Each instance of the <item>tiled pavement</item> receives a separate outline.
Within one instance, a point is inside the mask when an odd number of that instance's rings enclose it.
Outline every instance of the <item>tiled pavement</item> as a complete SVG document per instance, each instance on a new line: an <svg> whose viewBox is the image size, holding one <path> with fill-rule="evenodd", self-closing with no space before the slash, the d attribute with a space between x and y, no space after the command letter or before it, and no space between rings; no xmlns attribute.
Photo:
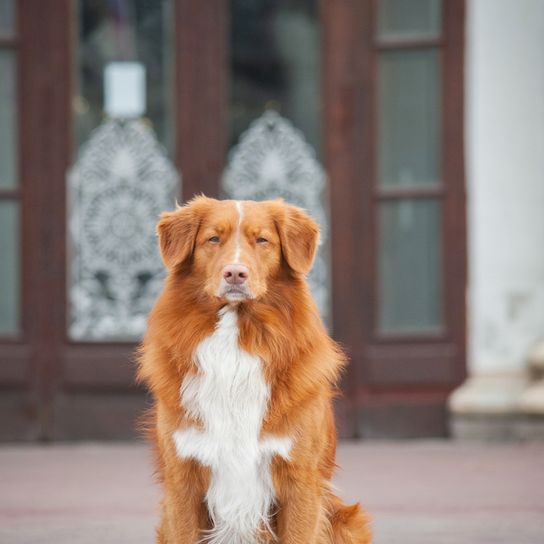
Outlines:
<svg viewBox="0 0 544 544"><path fill-rule="evenodd" d="M376 544L544 544L544 444L476 444L441 442L344 443L339 447L338 462L341 467L335 482L345 499L362 501L370 512L374 522ZM152 544L158 492L152 481L150 460L146 446L141 444L77 444L44 446L0 446L0 544Z"/></svg>

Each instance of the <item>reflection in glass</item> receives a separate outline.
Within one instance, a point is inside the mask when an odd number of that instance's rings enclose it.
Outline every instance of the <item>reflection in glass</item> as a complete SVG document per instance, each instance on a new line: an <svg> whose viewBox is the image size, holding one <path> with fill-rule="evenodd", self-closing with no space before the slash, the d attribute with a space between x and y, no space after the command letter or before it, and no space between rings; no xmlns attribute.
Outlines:
<svg viewBox="0 0 544 544"><path fill-rule="evenodd" d="M16 60L15 53L10 50L0 50L0 187L13 187L17 182L17 121L16 78Z"/></svg>
<svg viewBox="0 0 544 544"><path fill-rule="evenodd" d="M0 34L4 34L9 35L15 33L15 9L14 0L0 0Z"/></svg>
<svg viewBox="0 0 544 544"><path fill-rule="evenodd" d="M173 145L172 108L172 90L171 5L171 1L151 2L147 0L120 0L113 2L106 0L80 0L78 4L77 67L75 73L76 94L74 98L76 149L87 139L91 131L99 125L104 117L104 69L112 61L137 61L145 67L147 104L145 115L160 141L171 152Z"/></svg>
<svg viewBox="0 0 544 544"><path fill-rule="evenodd" d="M404 186L437 184L440 180L440 62L438 49L427 49L425 50L406 50L382 52L379 56L378 81L378 179L381 185L400 185Z"/></svg>
<svg viewBox="0 0 544 544"><path fill-rule="evenodd" d="M11 200L2 200L0 204L0 317L0 335L9 335L17 333L19 329L19 226L18 203Z"/></svg>
<svg viewBox="0 0 544 544"><path fill-rule="evenodd" d="M442 18L442 0L378 0L378 31L380 37L394 38L411 37L422 37L435 36L441 34Z"/></svg>
<svg viewBox="0 0 544 544"><path fill-rule="evenodd" d="M439 202L430 199L381 202L379 212L379 251L378 266L379 288L379 329L383 332L396 332L436 329L441 326L442 298L440 237L441 229L441 212Z"/></svg>
<svg viewBox="0 0 544 544"><path fill-rule="evenodd" d="M319 139L320 61L319 54L320 48L318 4L315 0L263 0L258 2L243 0L231 0L231 32L230 39L231 61L231 93L229 113L229 148L238 142L239 136L247 129L251 122L261 116L265 108L272 108L288 119L301 131L319 155L320 143Z"/></svg>

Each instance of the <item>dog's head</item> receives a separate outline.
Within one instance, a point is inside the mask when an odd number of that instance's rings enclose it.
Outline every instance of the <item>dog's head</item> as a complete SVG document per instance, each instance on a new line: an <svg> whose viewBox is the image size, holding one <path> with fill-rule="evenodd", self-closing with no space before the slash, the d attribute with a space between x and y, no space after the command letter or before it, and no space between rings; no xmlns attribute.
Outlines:
<svg viewBox="0 0 544 544"><path fill-rule="evenodd" d="M273 286L274 279L282 273L298 276L305 275L311 268L318 247L319 230L315 222L301 209L287 204L280 200L259 202L249 201L221 201L204 197L198 197L173 211L162 213L158 228L161 255L166 266L172 273L191 274L206 295L235 303L263 297Z"/></svg>

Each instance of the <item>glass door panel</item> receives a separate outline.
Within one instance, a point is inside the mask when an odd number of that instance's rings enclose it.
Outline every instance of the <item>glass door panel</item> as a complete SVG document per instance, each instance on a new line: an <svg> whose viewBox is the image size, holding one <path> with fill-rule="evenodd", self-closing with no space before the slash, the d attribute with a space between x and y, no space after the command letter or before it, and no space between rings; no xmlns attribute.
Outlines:
<svg viewBox="0 0 544 544"><path fill-rule="evenodd" d="M15 335L19 330L19 277L20 273L19 266L19 202L12 200L0 200L0 253L1 257L0 262L0 336L9 335Z"/></svg>
<svg viewBox="0 0 544 544"><path fill-rule="evenodd" d="M14 187L17 183L17 139L18 135L17 126L17 96L16 91L17 87L16 83L17 65L16 52L11 49L0 49L0 165L0 188L5 187Z"/></svg>
<svg viewBox="0 0 544 544"><path fill-rule="evenodd" d="M443 324L442 234L443 230L442 203L443 186L442 165L442 53L439 39L442 32L442 0L378 0L376 59L376 142L376 209L377 239L376 244L377 300L375 329L380 333L408 335L440 334Z"/></svg>
<svg viewBox="0 0 544 544"><path fill-rule="evenodd" d="M249 2L245 0L230 0L230 95L228 123L229 142L232 147L222 187L228 197L237 199L260 200L280 197L309 211L321 226L323 244L320 248L309 278L311 288L324 319L328 320L329 304L328 219L326 196L326 175L318 160L321 146L321 47L319 2L311 0L290 0Z"/></svg>
<svg viewBox="0 0 544 544"><path fill-rule="evenodd" d="M230 146L236 144L243 131L268 108L275 109L283 116L291 120L319 154L320 150L320 39L318 9L318 1L290 0L249 2L245 0L231 0L230 56L230 77L229 138Z"/></svg>
<svg viewBox="0 0 544 544"><path fill-rule="evenodd" d="M381 38L403 38L416 36L421 37L435 36L441 33L442 21L442 0L378 0L378 33Z"/></svg>
<svg viewBox="0 0 544 544"><path fill-rule="evenodd" d="M130 342L139 339L145 328L146 317L162 285L164 271L158 252L155 227L160 212L173 207L178 189L178 176L169 159L172 153L174 136L172 95L173 89L172 1L150 2L146 0L79 0L77 15L75 86L76 92L73 101L76 158L68 178L69 202L69 293L70 310L68 333L72 340L102 342Z"/></svg>
<svg viewBox="0 0 544 544"><path fill-rule="evenodd" d="M144 86L142 115L155 132L159 141L171 152L173 144L172 107L173 94L172 79L172 8L171 1L150 2L146 0L122 0L115 2L104 0L78 0L78 29L77 33L75 79L76 93L73 106L76 143L76 152L82 143L86 141L91 131L97 127L108 113L105 107L107 100L106 93L115 94L115 89L106 88L105 76L108 67L122 69L117 63L135 63L143 69L143 81L135 80L135 84ZM133 97L128 88L125 92L125 100L130 101ZM132 80L126 79L127 84L131 84Z"/></svg>
<svg viewBox="0 0 544 544"><path fill-rule="evenodd" d="M397 186L432 185L440 182L440 114L441 110L440 97L440 64L439 51L435 49L419 49L415 50L384 51L379 54L378 61L378 180L382 186Z"/></svg>
<svg viewBox="0 0 544 544"><path fill-rule="evenodd" d="M0 73L0 337L14 337L20 332L20 233L19 221L21 192L19 186L18 159L18 124L17 75L18 71L16 31L15 24L15 2L8 0L0 0Z"/></svg>
<svg viewBox="0 0 544 544"><path fill-rule="evenodd" d="M440 204L433 199L424 199L412 200L404 199L393 201L381 202L379 210L379 240L380 256L378 265L379 279L379 330L386 333L395 332L405 332L430 331L439 329L442 323L442 307L441 232L441 213Z"/></svg>
<svg viewBox="0 0 544 544"><path fill-rule="evenodd" d="M14 33L15 19L15 7L14 0L0 0L0 35L9 35Z"/></svg>

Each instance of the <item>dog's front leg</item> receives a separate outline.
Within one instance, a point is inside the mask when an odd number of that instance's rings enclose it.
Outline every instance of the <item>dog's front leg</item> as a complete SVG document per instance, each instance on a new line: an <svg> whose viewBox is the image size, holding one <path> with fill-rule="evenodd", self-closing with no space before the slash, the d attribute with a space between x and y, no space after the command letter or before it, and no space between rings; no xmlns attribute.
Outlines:
<svg viewBox="0 0 544 544"><path fill-rule="evenodd" d="M280 544L317 544L322 542L321 536L324 525L321 491L319 487L317 474L290 470L288 476L284 473L281 480L276 479L278 496L277 525L277 535Z"/></svg>
<svg viewBox="0 0 544 544"><path fill-rule="evenodd" d="M208 516L204 498L208 476L204 468L195 461L175 459L175 463L165 466L164 475L164 497L162 503L162 513L160 526L157 533L157 544L196 544L202 536L202 531L208 529Z"/></svg>

